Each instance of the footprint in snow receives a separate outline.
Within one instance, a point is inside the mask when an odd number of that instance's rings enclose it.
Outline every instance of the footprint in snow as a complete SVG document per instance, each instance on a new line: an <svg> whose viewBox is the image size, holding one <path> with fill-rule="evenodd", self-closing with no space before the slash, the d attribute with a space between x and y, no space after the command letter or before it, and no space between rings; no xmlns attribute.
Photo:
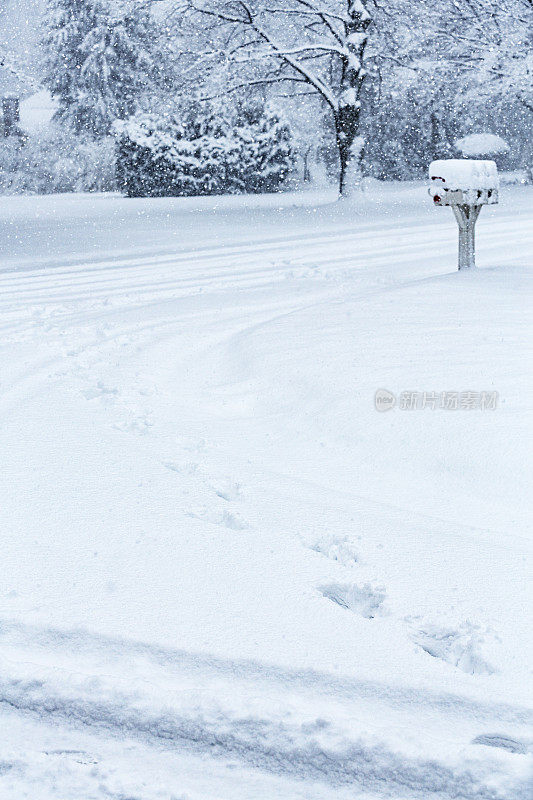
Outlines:
<svg viewBox="0 0 533 800"><path fill-rule="evenodd" d="M226 510L222 516L222 524L227 528L238 531L241 530L245 530L250 527L248 523L236 512L230 512Z"/></svg>
<svg viewBox="0 0 533 800"><path fill-rule="evenodd" d="M243 495L240 483L229 481L222 481L220 482L214 482L211 486L212 489L218 497L228 502L233 502L242 499Z"/></svg>
<svg viewBox="0 0 533 800"><path fill-rule="evenodd" d="M80 750L76 750L60 749L62 750L44 751L45 756L60 757L72 760L79 764L87 765L92 764L97 764L98 760L85 751Z"/></svg>
<svg viewBox="0 0 533 800"><path fill-rule="evenodd" d="M418 646L429 655L450 664L468 674L477 675L490 675L495 672L494 667L482 656L482 647L484 639L478 627L469 622L465 622L456 628L427 624L413 634L413 639Z"/></svg>
<svg viewBox="0 0 533 800"><path fill-rule="evenodd" d="M133 433L143 435L149 432L152 427L154 427L154 421L147 415L142 416L137 416L125 421L113 424L113 428L123 433Z"/></svg>
<svg viewBox="0 0 533 800"><path fill-rule="evenodd" d="M97 398L102 398L108 396L118 396L118 389L114 388L107 387L101 382L103 381L98 381L97 385L91 388L84 391L83 392L84 397L88 400L91 400Z"/></svg>
<svg viewBox="0 0 533 800"><path fill-rule="evenodd" d="M195 474L198 470L198 464L193 462L188 462L183 464L175 462L162 462L162 465L167 469L178 474L189 475Z"/></svg>
<svg viewBox="0 0 533 800"><path fill-rule="evenodd" d="M367 619L371 619L384 613L382 606L386 596L385 591L380 587L374 588L369 584L358 586L354 584L330 584L319 588L323 596L340 606L357 614Z"/></svg>
<svg viewBox="0 0 533 800"><path fill-rule="evenodd" d="M250 527L249 523L236 512L225 510L221 515L218 511L204 507L205 508L187 511L186 516L212 524L222 526L230 530L241 531L249 529Z"/></svg>
<svg viewBox="0 0 533 800"><path fill-rule="evenodd" d="M472 744L484 745L492 747L501 748L513 753L520 754L526 754L529 749L525 743L503 734L495 734L482 734L476 737L472 742Z"/></svg>
<svg viewBox="0 0 533 800"><path fill-rule="evenodd" d="M310 547L311 550L320 554L331 560L336 561L345 566L354 566L358 560L358 555L354 547L347 538L339 536L323 537Z"/></svg>

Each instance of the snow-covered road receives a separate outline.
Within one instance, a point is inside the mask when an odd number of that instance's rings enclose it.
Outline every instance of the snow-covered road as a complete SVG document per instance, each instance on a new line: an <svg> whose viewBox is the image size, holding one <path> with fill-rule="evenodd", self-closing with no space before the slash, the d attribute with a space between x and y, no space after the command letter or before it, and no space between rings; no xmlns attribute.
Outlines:
<svg viewBox="0 0 533 800"><path fill-rule="evenodd" d="M423 185L373 186L353 203L332 203L327 194L192 200L125 200L116 196L0 197L0 408L2 569L0 575L0 795L4 800L106 798L217 800L382 798L467 798L521 800L531 794L531 550L528 512L531 381L532 188L506 187L499 207L483 209L478 226L478 271L455 272L456 227L451 212L431 208ZM386 414L374 410L374 393L381 388L395 393L399 404ZM458 393L459 409L440 409L432 393ZM466 408L493 399L498 392L497 408Z"/></svg>

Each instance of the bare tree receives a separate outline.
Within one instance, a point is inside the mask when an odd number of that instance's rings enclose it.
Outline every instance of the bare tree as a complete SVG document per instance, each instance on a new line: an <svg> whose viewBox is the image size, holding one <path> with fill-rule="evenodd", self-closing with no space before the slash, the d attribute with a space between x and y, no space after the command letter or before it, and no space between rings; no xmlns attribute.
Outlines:
<svg viewBox="0 0 533 800"><path fill-rule="evenodd" d="M516 100L529 111L533 111L533 0L445 0L436 34L449 60L465 76L464 86L475 99L497 99L509 102Z"/></svg>
<svg viewBox="0 0 533 800"><path fill-rule="evenodd" d="M364 140L360 137L361 92L366 75L365 58L372 18L363 0L191 0L190 12L214 19L219 26L226 26L238 33L225 56L236 67L234 80L224 91L231 92L259 85L284 84L302 84L306 92L318 95L332 114L340 164L339 185L340 195L346 195L358 181Z"/></svg>

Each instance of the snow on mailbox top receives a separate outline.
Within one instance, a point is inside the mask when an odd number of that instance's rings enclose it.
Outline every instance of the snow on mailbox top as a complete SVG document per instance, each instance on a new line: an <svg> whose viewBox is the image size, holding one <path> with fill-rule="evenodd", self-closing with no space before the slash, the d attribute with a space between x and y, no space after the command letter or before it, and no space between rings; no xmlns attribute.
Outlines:
<svg viewBox="0 0 533 800"><path fill-rule="evenodd" d="M429 175L431 183L430 194L437 205L455 205L459 204L472 205L492 204L498 202L498 193L499 185L497 168L495 162L490 160L460 159L436 160L430 164Z"/></svg>
<svg viewBox="0 0 533 800"><path fill-rule="evenodd" d="M471 134L455 142L455 148L461 152L464 156L479 157L490 155L500 155L508 153L510 149L508 144L498 135L486 133Z"/></svg>

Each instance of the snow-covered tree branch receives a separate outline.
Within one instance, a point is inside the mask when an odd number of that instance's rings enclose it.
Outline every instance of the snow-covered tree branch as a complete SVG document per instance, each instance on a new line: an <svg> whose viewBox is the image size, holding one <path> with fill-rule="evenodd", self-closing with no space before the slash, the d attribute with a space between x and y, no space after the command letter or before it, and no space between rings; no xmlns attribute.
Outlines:
<svg viewBox="0 0 533 800"><path fill-rule="evenodd" d="M339 189L342 195L347 194L358 180L363 143L360 136L361 92L366 75L365 56L372 19L366 4L360 0L281 0L274 3L251 2L240 0L227 2L216 0L191 0L190 12L215 19L218 24L238 30L243 38L237 53L233 52L228 59L238 67L236 85L246 85L245 66L262 64L262 76L258 78L254 71L250 71L249 82L303 82L320 97L332 115L340 163ZM232 91L234 86L228 86L225 91Z"/></svg>
<svg viewBox="0 0 533 800"><path fill-rule="evenodd" d="M514 99L533 112L533 1L526 0L446 0L436 33L439 42L447 48L451 61L465 76L464 86L471 96Z"/></svg>

